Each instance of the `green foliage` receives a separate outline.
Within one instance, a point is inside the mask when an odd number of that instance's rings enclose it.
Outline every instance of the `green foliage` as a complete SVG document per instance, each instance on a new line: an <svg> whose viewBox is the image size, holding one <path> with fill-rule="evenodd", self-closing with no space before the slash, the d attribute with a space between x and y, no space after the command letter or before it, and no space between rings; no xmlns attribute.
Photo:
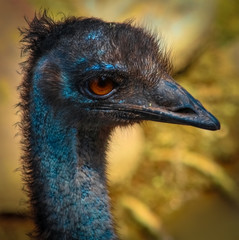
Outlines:
<svg viewBox="0 0 239 240"><path fill-rule="evenodd" d="M54 0L50 1L36 0L28 0L31 5L35 8L40 9L44 9L42 8L49 10L50 13L53 14L54 18L58 18L61 19L62 17L63 16L68 14L72 15L76 14L76 8L74 5L74 1Z"/></svg>
<svg viewBox="0 0 239 240"><path fill-rule="evenodd" d="M216 29L217 29L216 36L218 38L218 42L221 43L225 43L232 40L233 39L238 37L239 31L239 27L238 29L239 23L238 11L239 9L239 1L235 0L226 1L222 0L218 0L217 14Z"/></svg>

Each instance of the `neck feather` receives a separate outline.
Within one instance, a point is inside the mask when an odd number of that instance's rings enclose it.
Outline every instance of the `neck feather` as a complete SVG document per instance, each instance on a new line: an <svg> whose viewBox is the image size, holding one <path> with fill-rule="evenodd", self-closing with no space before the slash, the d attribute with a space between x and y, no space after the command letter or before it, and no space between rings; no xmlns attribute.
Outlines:
<svg viewBox="0 0 239 240"><path fill-rule="evenodd" d="M37 226L37 238L42 239L63 239L100 240L116 239L113 228L106 185L105 168L105 153L108 137L101 129L97 132L93 131L79 130L73 127L65 125L60 113L55 113L52 108L42 96L37 86L39 81L41 81L41 66L34 71L31 91L29 95L29 122L27 131L29 132L28 140L30 152L27 159L28 183L35 221Z"/></svg>

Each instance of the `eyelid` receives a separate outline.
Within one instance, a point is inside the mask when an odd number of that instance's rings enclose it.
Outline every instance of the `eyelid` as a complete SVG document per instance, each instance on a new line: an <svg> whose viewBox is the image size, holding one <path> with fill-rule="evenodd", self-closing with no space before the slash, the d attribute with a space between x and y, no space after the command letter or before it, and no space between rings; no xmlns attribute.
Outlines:
<svg viewBox="0 0 239 240"><path fill-rule="evenodd" d="M115 69L106 69L108 70L102 69L92 69L82 74L82 78L83 78L87 81L95 77L102 77L100 76L107 78L107 77L112 78L115 83L119 85L124 83L125 80L128 79L128 73Z"/></svg>

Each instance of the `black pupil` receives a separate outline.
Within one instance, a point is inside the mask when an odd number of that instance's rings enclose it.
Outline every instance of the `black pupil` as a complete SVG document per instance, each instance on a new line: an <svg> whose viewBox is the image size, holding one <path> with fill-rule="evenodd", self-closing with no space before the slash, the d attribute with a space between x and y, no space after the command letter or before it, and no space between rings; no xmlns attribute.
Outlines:
<svg viewBox="0 0 239 240"><path fill-rule="evenodd" d="M110 81L109 79L104 79L100 78L98 81L98 86L102 88L106 87Z"/></svg>

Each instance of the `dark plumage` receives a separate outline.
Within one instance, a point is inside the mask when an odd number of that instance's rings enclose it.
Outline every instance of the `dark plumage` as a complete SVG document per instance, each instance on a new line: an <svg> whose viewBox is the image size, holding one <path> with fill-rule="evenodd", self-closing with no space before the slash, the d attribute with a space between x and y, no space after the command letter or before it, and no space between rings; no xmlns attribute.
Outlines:
<svg viewBox="0 0 239 240"><path fill-rule="evenodd" d="M108 140L113 129L117 126L122 126L139 122L143 120L149 120L190 125L211 130L219 129L219 122L209 113L185 90L173 81L169 75L171 68L168 54L163 50L155 37L141 28L133 26L130 22L122 23L109 23L93 18L67 18L60 22L55 22L44 12L28 23L29 27L21 30L23 47L23 53L28 54L28 59L23 66L25 77L20 87L22 118L21 126L23 133L24 156L22 157L23 171L27 185L34 218L36 225L36 230L33 238L39 239L64 240L76 239L85 240L92 240L117 239L114 231L106 185L105 166L105 155Z"/></svg>

